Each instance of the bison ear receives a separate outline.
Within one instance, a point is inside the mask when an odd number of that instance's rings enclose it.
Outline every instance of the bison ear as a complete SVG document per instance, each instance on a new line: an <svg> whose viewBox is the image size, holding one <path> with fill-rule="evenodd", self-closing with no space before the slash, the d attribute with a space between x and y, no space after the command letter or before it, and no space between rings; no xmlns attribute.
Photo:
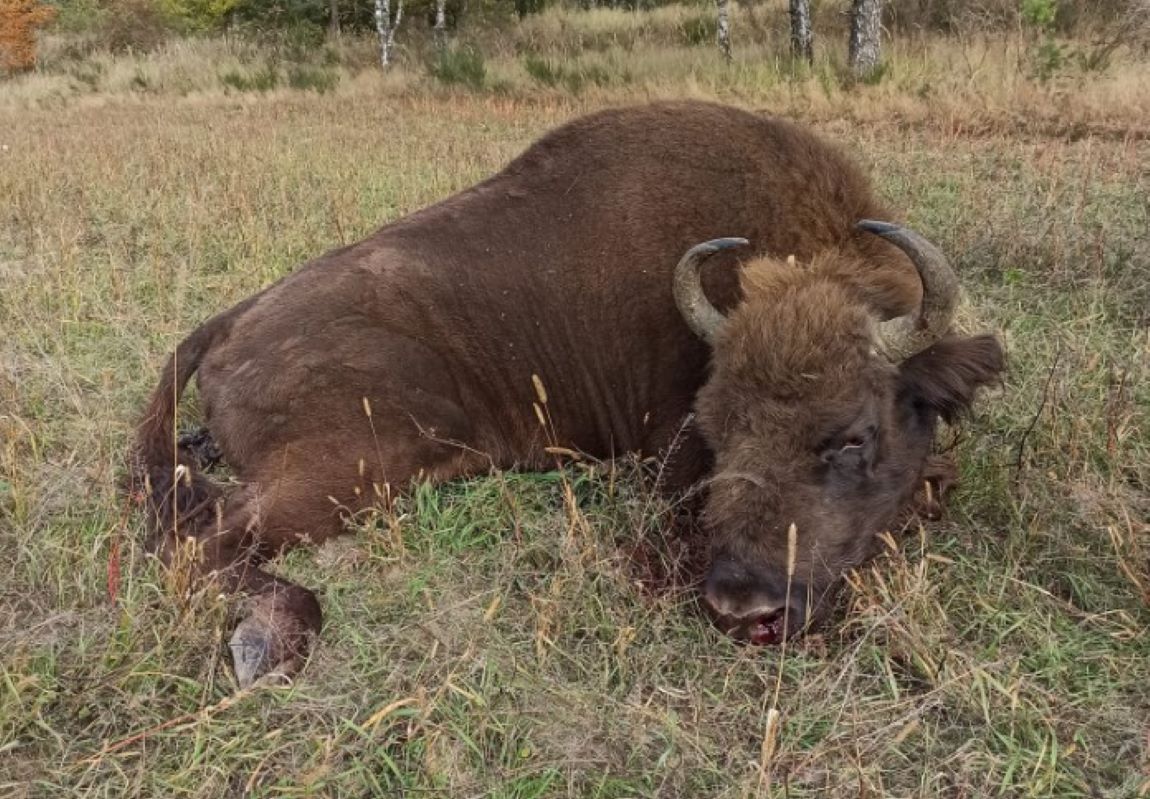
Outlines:
<svg viewBox="0 0 1150 799"><path fill-rule="evenodd" d="M993 335L983 335L968 338L946 337L900 363L900 394L917 407L937 414L950 423L970 408L977 390L998 380L1005 367L1005 358L1001 345Z"/></svg>

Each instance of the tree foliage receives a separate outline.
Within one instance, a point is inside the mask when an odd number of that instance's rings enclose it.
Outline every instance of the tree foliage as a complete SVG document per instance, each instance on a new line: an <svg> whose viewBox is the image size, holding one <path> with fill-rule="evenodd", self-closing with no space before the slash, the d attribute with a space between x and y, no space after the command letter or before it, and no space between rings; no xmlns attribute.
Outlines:
<svg viewBox="0 0 1150 799"><path fill-rule="evenodd" d="M56 15L55 9L36 0L0 0L0 70L10 73L22 72L32 69L36 62L38 29L49 23Z"/></svg>
<svg viewBox="0 0 1150 799"><path fill-rule="evenodd" d="M244 0L156 0L159 10L168 18L181 22L188 29L198 31L212 30L220 27Z"/></svg>

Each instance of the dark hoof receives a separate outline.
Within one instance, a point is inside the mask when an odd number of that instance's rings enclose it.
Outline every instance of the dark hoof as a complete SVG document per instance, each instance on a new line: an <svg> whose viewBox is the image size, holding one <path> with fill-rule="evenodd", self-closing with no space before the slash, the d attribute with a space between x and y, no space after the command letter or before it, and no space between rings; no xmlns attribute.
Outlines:
<svg viewBox="0 0 1150 799"><path fill-rule="evenodd" d="M229 641L234 671L239 687L244 690L264 678L290 679L301 669L306 660L312 639L319 631L319 606L312 595L304 589L298 589L299 594L293 597L291 593L255 597L247 602L247 616L237 625Z"/></svg>

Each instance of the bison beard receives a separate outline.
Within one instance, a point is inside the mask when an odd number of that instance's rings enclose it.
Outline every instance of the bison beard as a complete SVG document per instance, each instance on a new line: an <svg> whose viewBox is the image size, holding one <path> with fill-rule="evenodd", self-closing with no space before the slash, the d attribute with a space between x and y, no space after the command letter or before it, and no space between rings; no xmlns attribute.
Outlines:
<svg viewBox="0 0 1150 799"><path fill-rule="evenodd" d="M441 481L513 466L546 470L554 462L544 449L553 442L603 459L625 451L664 455L663 487L671 492L704 483L711 566L702 592L720 626L755 643L775 643L819 616L840 573L870 555L872 537L894 518L926 473L935 424L962 412L1003 366L994 339L946 337L956 282L940 253L910 230L857 220L890 218L855 165L832 146L786 121L705 103L659 103L592 114L549 133L491 179L319 258L199 327L177 347L142 418L132 455L130 490L147 504L155 549L167 564L193 545L197 575L245 598L231 645L238 682L245 686L266 673L297 670L322 620L313 592L272 575L262 566L268 557L305 539L317 543L342 531L342 515L406 489L415 478ZM185 438L179 447L174 431L180 395L195 374L211 439ZM535 374L546 387L555 442L544 439L532 413ZM204 476L199 464L219 457L230 466L239 485L228 488ZM798 530L797 551L788 565L786 529ZM729 233L751 241L721 240L690 248Z"/></svg>

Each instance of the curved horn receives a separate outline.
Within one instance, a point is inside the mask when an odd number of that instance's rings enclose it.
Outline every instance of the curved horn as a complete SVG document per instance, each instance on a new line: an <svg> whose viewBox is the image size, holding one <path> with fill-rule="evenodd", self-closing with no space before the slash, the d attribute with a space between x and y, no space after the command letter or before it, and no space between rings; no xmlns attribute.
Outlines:
<svg viewBox="0 0 1150 799"><path fill-rule="evenodd" d="M708 300L702 288L700 270L703 262L715 253L749 244L748 240L734 237L714 239L694 246L685 253L675 269L673 285L674 298L681 314L694 333L709 343L713 341L715 332L725 317Z"/></svg>
<svg viewBox="0 0 1150 799"><path fill-rule="evenodd" d="M903 251L915 265L922 282L922 304L917 312L879 323L878 328L878 344L892 360L901 360L932 345L948 331L953 317L959 291L958 279L941 251L917 232L897 225L879 221L860 220L855 227L886 239Z"/></svg>

